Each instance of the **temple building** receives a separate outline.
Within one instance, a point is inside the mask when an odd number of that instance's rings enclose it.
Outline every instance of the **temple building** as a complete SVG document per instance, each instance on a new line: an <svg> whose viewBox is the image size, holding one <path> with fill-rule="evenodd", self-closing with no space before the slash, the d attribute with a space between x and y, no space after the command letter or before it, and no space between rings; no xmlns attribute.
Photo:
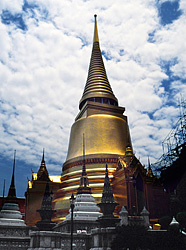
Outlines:
<svg viewBox="0 0 186 250"><path fill-rule="evenodd" d="M32 172L32 179L28 181L28 187L25 193L25 200L17 199L14 179L15 165L15 154L10 188L7 197L0 198L0 204L2 208L0 212L0 249L6 250L11 249L33 250L40 249L66 250L71 248L85 250L111 249L113 238L117 238L116 249L118 249L118 235L122 243L124 234L121 234L123 226L131 227L142 226L147 228L149 247L153 245L154 249L159 249L159 245L171 246L174 242L185 246L186 232L179 230L179 223L173 218L168 230L155 230L149 226L157 223L160 217L170 214L168 201L168 197L158 178L152 172L150 160L147 169L136 157L133 150L127 118L124 114L125 108L118 105L118 101L113 92L108 80L99 44L96 14L92 52L86 85L79 106L80 110L71 129L67 158L63 165L61 176L49 175L45 162L44 149L40 167L37 173ZM180 205L184 206L185 196L185 173L177 188L177 196L175 202L179 199ZM21 212L19 204L23 207L25 202L25 219ZM137 234L133 230L130 241L134 241ZM75 202L70 206L70 198L74 197L75 193ZM175 249L180 249L179 246L175 245ZM120 231L117 230L120 224Z"/></svg>
<svg viewBox="0 0 186 250"><path fill-rule="evenodd" d="M97 204L101 202L102 192L104 184L105 170L106 163L108 167L108 176L110 180L114 198L117 204L113 215L119 216L120 210L124 205L130 215L141 213L144 207L149 211L151 224L157 222L160 217L169 214L168 197L158 179L153 175L150 162L147 170L134 155L127 118L124 114L125 108L118 105L118 101L113 92L107 77L99 44L96 14L95 21L92 52L86 85L81 99L79 103L79 112L71 129L68 151L66 160L63 165L61 176L52 176L48 174L43 154L41 165L37 173L32 173L32 180L28 180L28 187L26 193L25 221L27 225L33 226L41 219L37 211L41 206L42 200L47 180L51 191L53 192L53 208L55 212L52 220L56 223L62 223L69 212L69 200L72 193L76 194L79 187L79 183L82 173L82 166L86 166L86 172L88 176L89 188L91 188L91 194Z"/></svg>
<svg viewBox="0 0 186 250"><path fill-rule="evenodd" d="M26 202L25 215L25 220L26 224L30 226L34 226L40 219L40 215L37 211L41 206L46 185L47 181L49 184L49 188L52 193L55 193L59 188L59 184L61 183L60 176L54 175L49 175L48 171L46 167L44 156L44 151L43 149L43 154L41 164L39 169L37 173L32 172L32 180L28 180L28 187L25 193Z"/></svg>
<svg viewBox="0 0 186 250"><path fill-rule="evenodd" d="M115 201L120 205L115 209L115 214L119 214L122 206L125 206L130 213L140 213L145 206L152 216L152 220L167 213L166 204L166 196L162 188L157 179L150 170L148 172L140 162L134 155L132 146L127 118L124 114L125 108L118 105L118 101L113 92L107 77L100 49L98 34L96 15L95 16L95 22L92 52L86 85L81 99L79 103L79 112L71 129L68 151L67 157L62 169L60 189L54 194L54 203L56 211L54 221L59 223L65 219L69 209L69 199L72 193L76 193L79 185L79 179L81 175L81 170L84 160L86 165L86 169L89 179L89 185L96 203L100 203L102 195L102 191L104 183L105 166L106 162L108 166L108 175L111 181L112 188ZM82 152L83 144L83 133L85 137L85 160ZM157 204L161 204L162 212L160 208Z"/></svg>

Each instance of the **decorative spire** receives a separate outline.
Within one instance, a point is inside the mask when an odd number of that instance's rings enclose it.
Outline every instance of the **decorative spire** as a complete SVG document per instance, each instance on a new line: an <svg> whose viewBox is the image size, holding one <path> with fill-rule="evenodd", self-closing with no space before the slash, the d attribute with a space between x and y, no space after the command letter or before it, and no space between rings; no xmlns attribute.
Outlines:
<svg viewBox="0 0 186 250"><path fill-rule="evenodd" d="M16 194L15 183L15 164L16 150L14 152L14 158L13 169L11 183L9 190L7 199L12 199L16 198Z"/></svg>
<svg viewBox="0 0 186 250"><path fill-rule="evenodd" d="M4 204L5 189L5 179L4 179L3 191L2 204L2 208Z"/></svg>
<svg viewBox="0 0 186 250"><path fill-rule="evenodd" d="M127 145L125 153L125 160L127 164L128 167L129 165L130 164L133 157L133 153L132 150L131 145Z"/></svg>
<svg viewBox="0 0 186 250"><path fill-rule="evenodd" d="M82 174L80 180L80 186L77 191L77 194L88 193L90 194L91 193L91 189L92 188L88 187L89 186L87 174L86 170L85 161L85 144L84 133L83 136L83 159Z"/></svg>
<svg viewBox="0 0 186 250"><path fill-rule="evenodd" d="M81 109L87 100L114 105L118 106L118 101L116 97L114 95L111 87L108 80L101 53L99 45L98 33L97 24L97 18L96 20L97 15L95 15L95 25L94 32L93 45L92 52L89 69L87 80L84 91L83 95L80 101L79 108Z"/></svg>
<svg viewBox="0 0 186 250"><path fill-rule="evenodd" d="M47 181L44 195L41 207L37 212L39 212L41 217L41 221L38 221L36 224L36 226L40 229L38 230L43 230L47 231L52 229L55 225L55 223L51 221L52 216L55 211L55 210L52 209L52 194L49 189L49 181Z"/></svg>
<svg viewBox="0 0 186 250"><path fill-rule="evenodd" d="M97 15L96 14L94 15L95 21L94 33L94 37L93 42L99 42L98 34L97 23Z"/></svg>
<svg viewBox="0 0 186 250"><path fill-rule="evenodd" d="M43 151L42 162L46 163L45 162L44 157L44 149L43 147Z"/></svg>
<svg viewBox="0 0 186 250"><path fill-rule="evenodd" d="M113 195L112 188L110 184L110 181L108 175L108 168L106 163L106 168L105 175L104 184L102 196L101 203L115 203L115 201Z"/></svg>
<svg viewBox="0 0 186 250"><path fill-rule="evenodd" d="M119 204L115 202L113 195L112 189L108 175L108 170L107 165L106 163L106 167L104 185L102 195L101 203L98 204L99 208L100 207L103 214L98 220L101 226L102 227L106 227L113 226L118 222L118 218L115 218L113 214L115 207Z"/></svg>
<svg viewBox="0 0 186 250"><path fill-rule="evenodd" d="M148 167L149 169L151 164L150 163L149 155L148 158Z"/></svg>
<svg viewBox="0 0 186 250"><path fill-rule="evenodd" d="M148 177L154 177L151 167L150 160L148 156Z"/></svg>
<svg viewBox="0 0 186 250"><path fill-rule="evenodd" d="M83 134L83 165L82 172L82 176L87 176L85 164L85 145L84 132Z"/></svg>
<svg viewBox="0 0 186 250"><path fill-rule="evenodd" d="M43 150L43 154L41 163L40 168L38 171L37 176L37 180L45 181L49 181L49 177L48 172L46 168L46 166L44 158L44 147Z"/></svg>

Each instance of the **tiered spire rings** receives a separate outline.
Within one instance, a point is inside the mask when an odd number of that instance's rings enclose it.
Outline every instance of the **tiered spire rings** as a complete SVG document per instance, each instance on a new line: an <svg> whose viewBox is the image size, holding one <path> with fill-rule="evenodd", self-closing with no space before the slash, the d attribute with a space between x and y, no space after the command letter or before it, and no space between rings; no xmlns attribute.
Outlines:
<svg viewBox="0 0 186 250"><path fill-rule="evenodd" d="M88 75L83 95L80 101L79 108L81 109L87 100L91 100L92 101L105 103L118 106L118 101L116 97L114 95L111 87L109 83L104 65L99 45L98 31L97 26L97 18L96 20L97 15L95 15L95 26L94 31L93 46Z"/></svg>

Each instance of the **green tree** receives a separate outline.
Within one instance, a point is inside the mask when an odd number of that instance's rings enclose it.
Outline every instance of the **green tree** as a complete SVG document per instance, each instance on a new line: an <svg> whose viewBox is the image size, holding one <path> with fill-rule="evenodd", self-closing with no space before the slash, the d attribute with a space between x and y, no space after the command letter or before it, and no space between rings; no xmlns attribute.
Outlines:
<svg viewBox="0 0 186 250"><path fill-rule="evenodd" d="M121 250L129 248L131 250L142 249L147 250L145 249L149 249L150 242L149 235L147 230L148 229L143 226L137 225L133 225L129 226L122 226L117 228L117 234L111 245L112 250Z"/></svg>
<svg viewBox="0 0 186 250"><path fill-rule="evenodd" d="M186 248L186 236L184 235L178 230L175 231L175 230L174 226L171 230L165 231L157 230L159 231L149 230L148 232L147 228L146 228L142 226L137 225L133 226L123 226L119 227L116 229L117 233L111 245L111 249L114 250L124 250L128 249L133 250L185 250Z"/></svg>
<svg viewBox="0 0 186 250"><path fill-rule="evenodd" d="M161 229L168 229L169 224L171 223L172 219L170 216L164 216L160 218L159 221L160 226L161 224Z"/></svg>
<svg viewBox="0 0 186 250"><path fill-rule="evenodd" d="M186 229L186 212L185 211L183 212L179 212L176 216L176 218L180 225L180 228L185 231Z"/></svg>

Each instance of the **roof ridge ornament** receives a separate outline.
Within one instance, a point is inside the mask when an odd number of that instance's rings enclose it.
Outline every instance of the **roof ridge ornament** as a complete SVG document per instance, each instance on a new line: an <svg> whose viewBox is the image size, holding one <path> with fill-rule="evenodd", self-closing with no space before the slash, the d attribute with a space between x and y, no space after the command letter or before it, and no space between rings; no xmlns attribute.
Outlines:
<svg viewBox="0 0 186 250"><path fill-rule="evenodd" d="M41 164L39 169L37 173L37 180L44 181L50 181L48 171L46 167L45 161L44 158L44 149L43 147L43 152Z"/></svg>

